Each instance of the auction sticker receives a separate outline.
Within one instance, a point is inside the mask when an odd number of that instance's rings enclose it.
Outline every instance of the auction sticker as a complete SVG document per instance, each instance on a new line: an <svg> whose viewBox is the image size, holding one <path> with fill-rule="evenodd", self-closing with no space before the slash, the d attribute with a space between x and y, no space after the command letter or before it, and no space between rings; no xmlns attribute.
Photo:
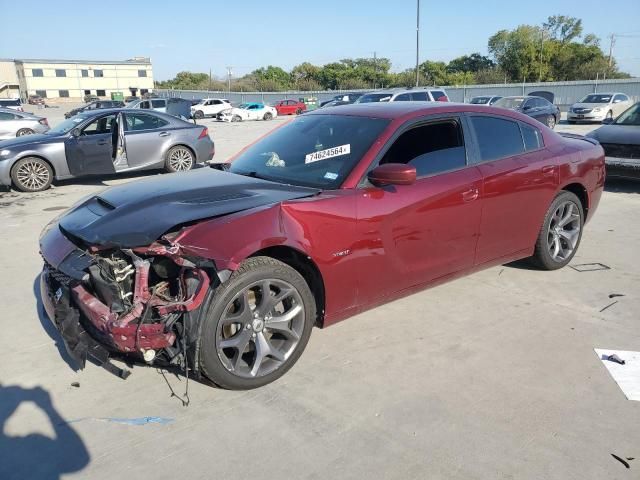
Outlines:
<svg viewBox="0 0 640 480"><path fill-rule="evenodd" d="M308 154L305 157L305 164L312 163L318 161L349 154L350 152L350 144L346 144L344 145L338 146Z"/></svg>

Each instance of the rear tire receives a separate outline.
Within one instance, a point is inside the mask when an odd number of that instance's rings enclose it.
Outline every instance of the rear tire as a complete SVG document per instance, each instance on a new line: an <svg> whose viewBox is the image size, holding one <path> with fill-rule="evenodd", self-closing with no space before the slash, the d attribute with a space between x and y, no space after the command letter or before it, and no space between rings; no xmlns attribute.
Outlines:
<svg viewBox="0 0 640 480"><path fill-rule="evenodd" d="M23 128L19 130L18 130L16 134L16 137L18 137L26 135L30 135L35 133L34 130L27 128Z"/></svg>
<svg viewBox="0 0 640 480"><path fill-rule="evenodd" d="M166 155L165 162L165 170L169 173L181 172L191 170L195 163L195 158L193 152L187 147L180 144L169 149Z"/></svg>
<svg viewBox="0 0 640 480"><path fill-rule="evenodd" d="M42 159L37 157L26 157L17 161L11 169L11 177L14 187L20 191L25 192L36 192L43 191L49 188L53 179L53 171L50 165Z"/></svg>
<svg viewBox="0 0 640 480"><path fill-rule="evenodd" d="M553 130L555 127L556 123L556 119L554 115L549 115L546 120L546 124L549 128Z"/></svg>
<svg viewBox="0 0 640 480"><path fill-rule="evenodd" d="M296 115L300 115L302 113L302 109L300 108L298 108L295 113Z"/></svg>
<svg viewBox="0 0 640 480"><path fill-rule="evenodd" d="M303 277L295 269L271 257L253 257L244 261L228 280L217 288L203 320L200 340L200 362L202 373L220 387L237 390L253 389L271 383L283 375L294 365L305 349L315 322L316 306L312 292ZM264 302L264 298L270 298L273 302ZM262 294L268 288L268 297Z"/></svg>
<svg viewBox="0 0 640 480"><path fill-rule="evenodd" d="M231 118L231 122L240 122L242 121L242 117L238 116L240 115L235 115Z"/></svg>
<svg viewBox="0 0 640 480"><path fill-rule="evenodd" d="M545 215L543 223L537 239L533 256L529 259L532 264L543 270L555 270L563 267L569 263L575 254L580 244L584 222L584 213L581 201L573 192L561 191L554 200Z"/></svg>

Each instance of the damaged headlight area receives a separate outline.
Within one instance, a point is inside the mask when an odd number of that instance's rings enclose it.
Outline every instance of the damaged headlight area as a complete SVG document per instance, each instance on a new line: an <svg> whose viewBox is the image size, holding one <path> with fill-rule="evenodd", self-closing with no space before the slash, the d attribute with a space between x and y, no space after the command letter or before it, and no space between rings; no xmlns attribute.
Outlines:
<svg viewBox="0 0 640 480"><path fill-rule="evenodd" d="M118 368L109 362L109 356L115 352L135 356L150 364L177 365L186 370L189 366L189 355L197 342L197 309L203 304L212 282L219 282L212 261L181 256L179 247L163 241L144 248L106 250L91 248L86 251L75 249L56 267L47 263L42 276L43 302L48 313L62 334L69 352L82 369L89 358L122 378L126 378L130 372Z"/></svg>

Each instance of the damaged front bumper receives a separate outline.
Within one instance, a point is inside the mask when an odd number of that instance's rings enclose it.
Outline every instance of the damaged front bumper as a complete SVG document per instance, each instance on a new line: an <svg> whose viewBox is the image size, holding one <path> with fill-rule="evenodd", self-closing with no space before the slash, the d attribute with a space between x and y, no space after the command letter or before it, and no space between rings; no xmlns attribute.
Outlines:
<svg viewBox="0 0 640 480"><path fill-rule="evenodd" d="M188 331L194 328L192 316L187 323L187 316L202 305L211 284L213 262L206 260L201 264L181 256L179 246L157 243L147 247L106 252L81 249L63 235L59 226L55 225L43 234L40 245L45 264L40 278L41 298L47 314L63 337L67 351L80 368L84 368L88 358L124 379L130 373L110 363L109 358L112 353L135 355L150 363L159 357L169 363L178 363L186 368L187 344L193 340ZM108 255L114 255L118 263L113 264Z"/></svg>

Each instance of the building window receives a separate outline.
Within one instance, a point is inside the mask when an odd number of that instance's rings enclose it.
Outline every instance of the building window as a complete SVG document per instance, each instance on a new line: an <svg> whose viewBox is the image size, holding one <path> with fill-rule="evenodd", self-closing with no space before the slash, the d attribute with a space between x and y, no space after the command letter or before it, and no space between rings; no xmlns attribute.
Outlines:
<svg viewBox="0 0 640 480"><path fill-rule="evenodd" d="M56 77L66 77L66 70L64 69L55 69L55 73Z"/></svg>
<svg viewBox="0 0 640 480"><path fill-rule="evenodd" d="M102 97L106 96L106 91L104 90L96 90L96 94L98 97Z"/></svg>
<svg viewBox="0 0 640 480"><path fill-rule="evenodd" d="M59 90L59 97L64 98L69 98L69 90Z"/></svg>
<svg viewBox="0 0 640 480"><path fill-rule="evenodd" d="M138 70L138 77L147 77L147 71L145 70Z"/></svg>
<svg viewBox="0 0 640 480"><path fill-rule="evenodd" d="M95 69L94 72L94 77L104 77L103 72L103 70L99 69Z"/></svg>
<svg viewBox="0 0 640 480"><path fill-rule="evenodd" d="M85 89L84 91L84 95L89 95L91 94L91 90L89 90Z"/></svg>
<svg viewBox="0 0 640 480"><path fill-rule="evenodd" d="M36 95L37 95L43 98L47 98L47 94L46 90L37 90L35 91Z"/></svg>
<svg viewBox="0 0 640 480"><path fill-rule="evenodd" d="M32 69L32 76L35 77L43 77L43 69Z"/></svg>
<svg viewBox="0 0 640 480"><path fill-rule="evenodd" d="M148 89L140 89L140 94L143 95L147 94L148 93Z"/></svg>
<svg viewBox="0 0 640 480"><path fill-rule="evenodd" d="M84 77L88 77L89 75L89 73L87 69L81 69L81 76Z"/></svg>

